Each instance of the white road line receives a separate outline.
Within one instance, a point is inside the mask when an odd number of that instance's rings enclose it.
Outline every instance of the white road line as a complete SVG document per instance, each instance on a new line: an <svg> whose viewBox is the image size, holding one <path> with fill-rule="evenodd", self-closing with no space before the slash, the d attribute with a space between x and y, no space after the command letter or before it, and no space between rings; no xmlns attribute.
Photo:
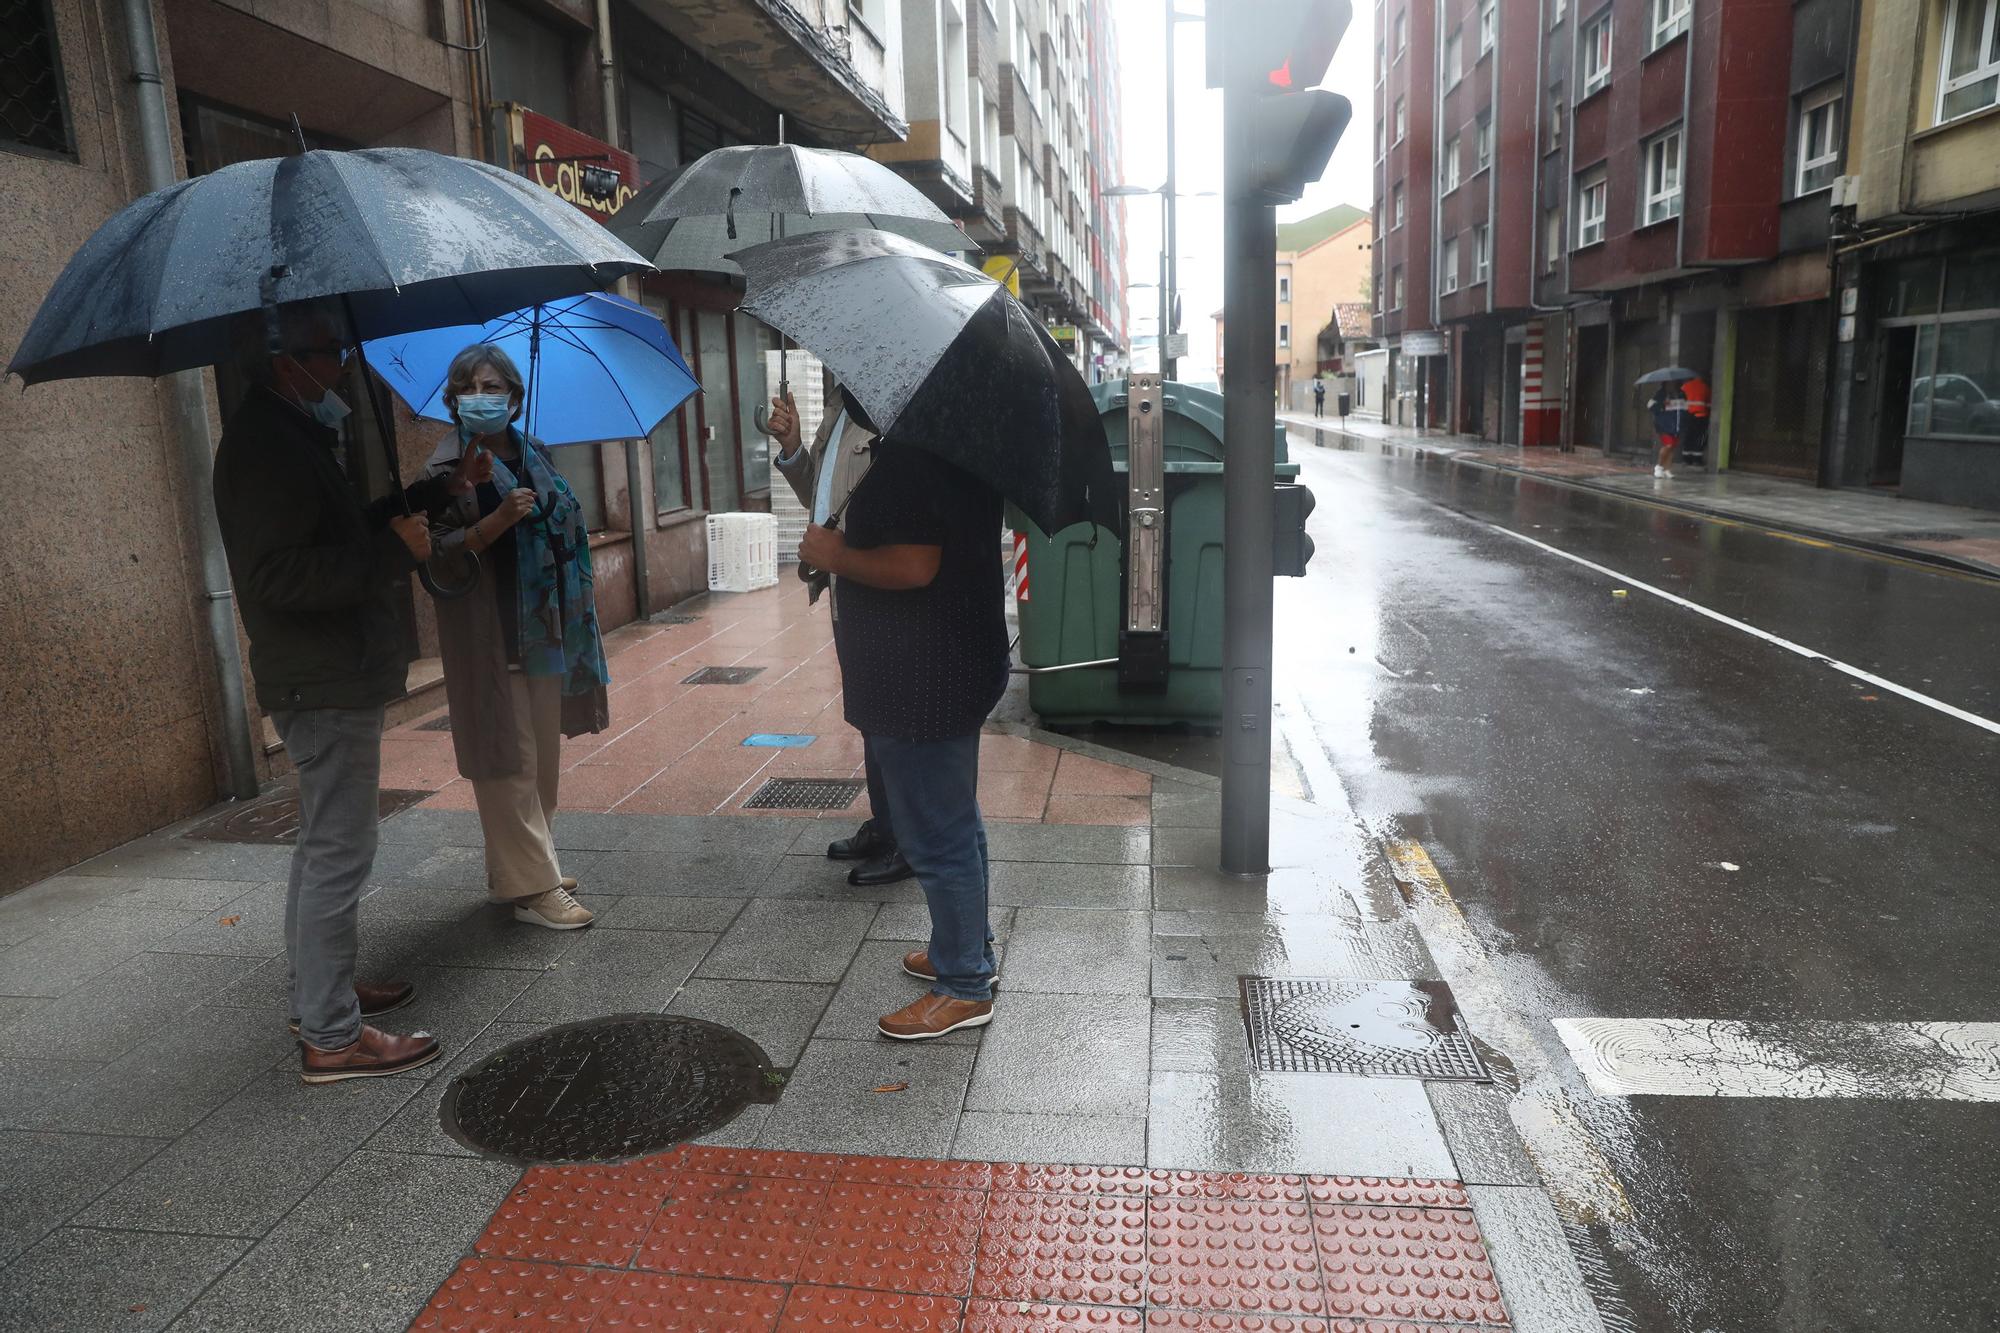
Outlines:
<svg viewBox="0 0 2000 1333"><path fill-rule="evenodd" d="M1635 588L1808 659L1821 662L1841 672L1999 736L2000 722L1988 719L1776 635L1678 595L1500 525L1460 513L1460 516L1491 530L1619 581L1621 586Z"/></svg>
<svg viewBox="0 0 2000 1333"><path fill-rule="evenodd" d="M1553 1023L1595 1093L1617 1096L1645 1095L1722 1097L1927 1099L2000 1102L2000 1023L1743 1022L1730 1020L1568 1018Z"/></svg>

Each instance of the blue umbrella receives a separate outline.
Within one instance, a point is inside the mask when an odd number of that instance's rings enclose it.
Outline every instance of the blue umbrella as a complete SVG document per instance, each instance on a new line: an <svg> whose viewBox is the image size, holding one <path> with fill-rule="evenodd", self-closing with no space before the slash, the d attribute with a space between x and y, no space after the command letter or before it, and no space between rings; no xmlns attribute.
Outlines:
<svg viewBox="0 0 2000 1333"><path fill-rule="evenodd" d="M450 361L464 348L475 343L496 344L524 368L529 382L524 429L550 446L642 438L700 387L660 319L639 305L614 295L592 293L533 306L478 324L397 334L366 343L368 363L420 416L443 421L453 420L443 398Z"/></svg>

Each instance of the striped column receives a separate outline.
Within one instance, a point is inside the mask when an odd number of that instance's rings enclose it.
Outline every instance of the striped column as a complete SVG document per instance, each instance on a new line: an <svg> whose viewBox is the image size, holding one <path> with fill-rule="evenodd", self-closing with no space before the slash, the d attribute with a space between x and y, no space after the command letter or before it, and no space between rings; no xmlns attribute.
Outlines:
<svg viewBox="0 0 2000 1333"><path fill-rule="evenodd" d="M1015 594L1018 600L1024 602L1029 600L1028 549L1026 534L1016 531L1013 535Z"/></svg>
<svg viewBox="0 0 2000 1333"><path fill-rule="evenodd" d="M1554 447L1560 442L1562 402L1560 384L1546 384L1544 377L1544 322L1535 320L1527 325L1522 357L1520 418L1521 422L1521 442L1524 447Z"/></svg>

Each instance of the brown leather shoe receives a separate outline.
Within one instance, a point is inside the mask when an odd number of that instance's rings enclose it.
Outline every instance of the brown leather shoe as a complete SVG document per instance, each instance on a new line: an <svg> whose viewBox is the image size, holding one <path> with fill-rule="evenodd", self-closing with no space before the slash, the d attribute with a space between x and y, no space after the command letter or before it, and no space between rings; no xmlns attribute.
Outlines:
<svg viewBox="0 0 2000 1333"><path fill-rule="evenodd" d="M926 981L935 982L939 978L928 957L927 948L907 953L902 960L902 969L906 974ZM991 984L997 989L1000 974L995 970Z"/></svg>
<svg viewBox="0 0 2000 1333"><path fill-rule="evenodd" d="M992 1001L971 1001L943 995L930 994L878 1021L878 1029L885 1036L900 1040L920 1040L936 1038L961 1029L987 1025L992 1021L993 1005Z"/></svg>
<svg viewBox="0 0 2000 1333"><path fill-rule="evenodd" d="M357 981L354 986L361 1017L365 1019L374 1018L405 1006L414 999L415 989L412 983L405 981L395 981L372 983ZM294 1035L300 1034L300 1022L295 1018L287 1024Z"/></svg>
<svg viewBox="0 0 2000 1333"><path fill-rule="evenodd" d="M339 1050L325 1051L301 1041L302 1081L308 1084L324 1084L358 1078L395 1075L430 1063L441 1053L437 1039L427 1034L400 1036L364 1024L356 1041Z"/></svg>

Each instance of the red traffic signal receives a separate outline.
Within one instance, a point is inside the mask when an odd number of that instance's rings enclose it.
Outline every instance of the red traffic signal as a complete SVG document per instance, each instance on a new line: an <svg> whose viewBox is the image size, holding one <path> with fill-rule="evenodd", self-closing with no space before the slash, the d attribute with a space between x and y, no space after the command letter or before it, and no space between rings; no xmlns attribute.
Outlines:
<svg viewBox="0 0 2000 1333"><path fill-rule="evenodd" d="M1211 5L1207 21L1208 87L1254 82L1264 93L1277 95L1314 87L1323 79L1334 53L1351 20L1350 0L1233 0L1229 5Z"/></svg>

